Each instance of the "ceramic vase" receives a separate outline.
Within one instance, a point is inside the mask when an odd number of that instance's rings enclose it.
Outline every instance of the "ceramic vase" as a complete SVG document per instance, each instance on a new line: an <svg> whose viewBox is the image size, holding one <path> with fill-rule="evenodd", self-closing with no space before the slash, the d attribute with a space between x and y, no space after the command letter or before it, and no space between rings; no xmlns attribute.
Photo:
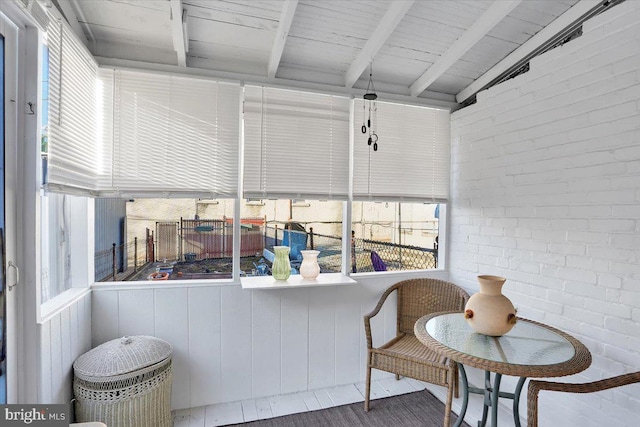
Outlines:
<svg viewBox="0 0 640 427"><path fill-rule="evenodd" d="M301 252L303 259L299 271L300 275L305 279L314 279L318 276L320 272L320 268L318 262L318 256L321 251L315 250L302 250Z"/></svg>
<svg viewBox="0 0 640 427"><path fill-rule="evenodd" d="M274 246L275 257L272 266L272 276L277 280L287 280L291 273L291 268L290 264L289 255L290 248L287 246Z"/></svg>
<svg viewBox="0 0 640 427"><path fill-rule="evenodd" d="M470 297L465 307L465 317L470 326L477 332L483 334L491 336L501 336L510 331L516 322L516 311L510 300L502 294L502 287L507 279L502 277L489 275L479 275L478 279L480 287L480 291Z"/></svg>

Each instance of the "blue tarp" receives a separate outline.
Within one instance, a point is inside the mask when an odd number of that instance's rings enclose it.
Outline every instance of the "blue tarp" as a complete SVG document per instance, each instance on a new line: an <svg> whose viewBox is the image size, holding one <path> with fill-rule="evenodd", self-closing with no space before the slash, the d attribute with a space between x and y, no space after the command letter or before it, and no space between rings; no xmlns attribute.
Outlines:
<svg viewBox="0 0 640 427"><path fill-rule="evenodd" d="M282 245L290 247L290 260L302 260L302 255L300 251L305 250L307 245L307 233L303 232L288 230L284 230L283 234Z"/></svg>

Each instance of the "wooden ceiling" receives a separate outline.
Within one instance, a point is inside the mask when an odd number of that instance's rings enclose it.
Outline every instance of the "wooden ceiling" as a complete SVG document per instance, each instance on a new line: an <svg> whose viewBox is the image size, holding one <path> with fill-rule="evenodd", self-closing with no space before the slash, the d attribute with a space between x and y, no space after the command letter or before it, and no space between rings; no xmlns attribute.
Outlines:
<svg viewBox="0 0 640 427"><path fill-rule="evenodd" d="M45 0L58 7L101 64L143 68L152 68L255 82L324 89L361 94L367 85L371 65L375 87L381 97L412 99L421 103L436 101L451 106L467 100L516 60L540 45L603 1L591 0L228 0Z"/></svg>

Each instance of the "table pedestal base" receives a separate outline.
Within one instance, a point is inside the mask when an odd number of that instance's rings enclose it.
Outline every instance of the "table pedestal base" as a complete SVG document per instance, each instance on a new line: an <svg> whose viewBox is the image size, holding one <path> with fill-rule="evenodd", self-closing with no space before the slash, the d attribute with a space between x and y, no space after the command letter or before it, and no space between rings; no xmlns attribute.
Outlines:
<svg viewBox="0 0 640 427"><path fill-rule="evenodd" d="M491 408L491 427L497 427L498 409L498 398L505 398L513 400L513 408L514 426L520 427L519 408L519 402L521 393L526 377L520 377L515 389L514 393L499 392L502 374L494 373L494 380L492 385L489 371L485 371L485 381L484 388L469 387L465 369L462 363L457 363L462 384L462 395L463 401L460 413L454 427L459 427L464 420L468 404L469 397L469 393L479 394L484 395L482 420L478 421L478 427L486 427L489 408Z"/></svg>

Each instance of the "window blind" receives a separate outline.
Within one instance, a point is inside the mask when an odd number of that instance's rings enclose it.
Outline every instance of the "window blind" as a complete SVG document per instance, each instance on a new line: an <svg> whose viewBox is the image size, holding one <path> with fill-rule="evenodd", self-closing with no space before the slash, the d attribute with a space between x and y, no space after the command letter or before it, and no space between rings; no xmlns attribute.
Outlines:
<svg viewBox="0 0 640 427"><path fill-rule="evenodd" d="M47 31L47 43L49 51L49 109L48 132L48 160L47 189L52 191L78 193L96 193L96 173L98 169L99 159L95 154L98 149L99 139L97 134L96 95L96 85L97 65L92 56L81 43L77 40L68 26L60 21L52 19Z"/></svg>
<svg viewBox="0 0 640 427"><path fill-rule="evenodd" d="M367 143L368 135L361 132L363 106L364 100L355 100L354 141L354 169L353 196L354 200L408 201L419 202L443 202L447 200L449 192L450 137L449 115L448 111L424 107L381 102L377 102L377 111L372 114L372 125L378 136L378 151L374 151Z"/></svg>
<svg viewBox="0 0 640 427"><path fill-rule="evenodd" d="M244 108L244 197L260 199L288 198L293 199L346 200L348 194L349 172L349 99L345 97L267 87L245 86Z"/></svg>
<svg viewBox="0 0 640 427"><path fill-rule="evenodd" d="M102 134L106 142L105 153L111 157L105 166L110 170L110 178L102 179L102 185L108 188L102 193L133 197L178 197L237 198L240 112L240 85L196 78L120 70L100 70L100 78L104 94Z"/></svg>

